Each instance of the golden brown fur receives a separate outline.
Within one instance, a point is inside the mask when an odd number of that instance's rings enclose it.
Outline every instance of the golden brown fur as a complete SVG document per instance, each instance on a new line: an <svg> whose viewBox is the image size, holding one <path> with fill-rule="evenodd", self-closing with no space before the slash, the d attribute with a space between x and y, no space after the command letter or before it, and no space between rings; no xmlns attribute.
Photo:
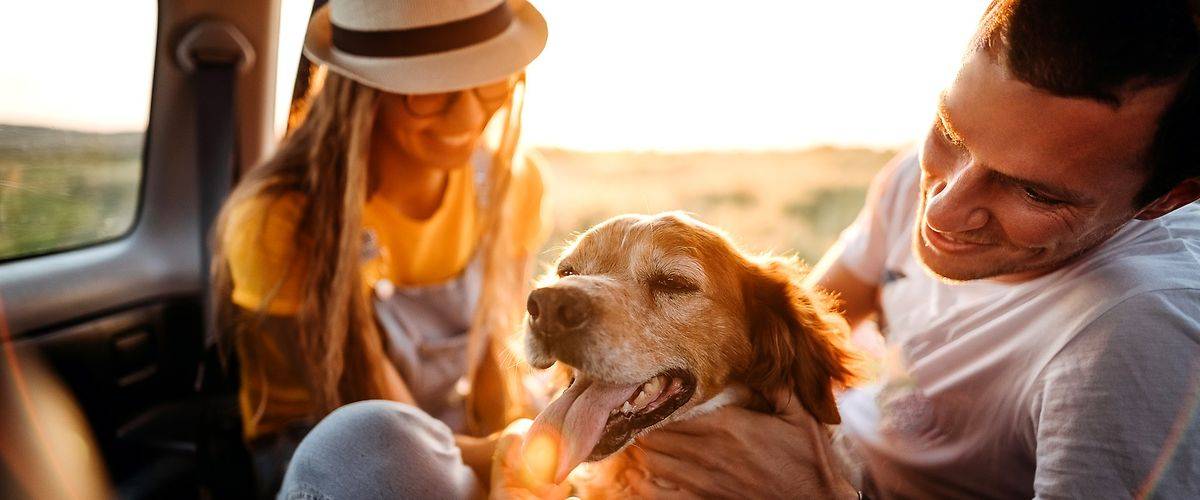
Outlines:
<svg viewBox="0 0 1200 500"><path fill-rule="evenodd" d="M550 341L528 338L526 348L530 363L544 367L557 360L594 378L625 383L647 379L669 368L686 368L696 377L696 390L691 400L653 428L712 408L697 408L730 387L748 387L750 398L734 398L734 403L770 412L764 395L788 388L819 421L826 424L840 423L833 392L855 382L857 357L848 345L848 328L827 297L801 286L802 270L795 258L744 255L722 232L677 212L652 216L620 216L599 224L579 237L560 257L555 275L543 279L540 285L573 290L587 297L591 318L586 333ZM613 481L624 461L619 453L593 467L595 481L584 490L591 496L620 489ZM662 283L687 285L669 294Z"/></svg>

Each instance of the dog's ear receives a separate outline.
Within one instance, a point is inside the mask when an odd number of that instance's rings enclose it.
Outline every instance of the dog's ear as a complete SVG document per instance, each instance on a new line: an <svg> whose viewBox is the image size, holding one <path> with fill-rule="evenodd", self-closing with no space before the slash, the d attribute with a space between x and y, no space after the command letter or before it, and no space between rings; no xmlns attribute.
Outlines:
<svg viewBox="0 0 1200 500"><path fill-rule="evenodd" d="M800 283L801 273L796 262L773 257L763 262L751 263L742 284L742 288L753 355L746 379L751 388L765 395L787 387L798 396L804 407L822 423L837 424L841 422L834 397L834 389L849 386L857 380L858 357L848 345L848 326L841 316L831 310L828 299L816 292L805 290Z"/></svg>

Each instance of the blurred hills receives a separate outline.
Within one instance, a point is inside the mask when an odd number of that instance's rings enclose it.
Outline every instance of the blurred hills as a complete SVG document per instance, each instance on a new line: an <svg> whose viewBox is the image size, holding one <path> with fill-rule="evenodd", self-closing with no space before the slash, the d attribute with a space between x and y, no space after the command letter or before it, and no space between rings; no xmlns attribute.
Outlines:
<svg viewBox="0 0 1200 500"><path fill-rule="evenodd" d="M89 158L102 161L109 160L120 160L139 156L144 142L142 132L101 133L77 131L43 127L6 124L0 124L0 161L7 161L35 163L45 161Z"/></svg>

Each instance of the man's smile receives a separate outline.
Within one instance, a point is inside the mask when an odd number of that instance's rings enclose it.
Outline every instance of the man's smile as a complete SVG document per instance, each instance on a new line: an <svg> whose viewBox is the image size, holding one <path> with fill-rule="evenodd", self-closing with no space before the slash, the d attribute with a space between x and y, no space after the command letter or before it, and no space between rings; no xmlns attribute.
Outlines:
<svg viewBox="0 0 1200 500"><path fill-rule="evenodd" d="M938 232L930 227L927 223L922 223L921 236L926 245L939 253L946 254L958 254L975 252L988 249L997 245L994 244L973 242L952 237L947 234Z"/></svg>

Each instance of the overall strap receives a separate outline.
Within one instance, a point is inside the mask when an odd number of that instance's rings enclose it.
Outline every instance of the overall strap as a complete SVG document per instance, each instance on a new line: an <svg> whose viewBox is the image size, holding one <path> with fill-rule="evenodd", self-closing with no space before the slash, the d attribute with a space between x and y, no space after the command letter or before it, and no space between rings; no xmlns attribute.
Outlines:
<svg viewBox="0 0 1200 500"><path fill-rule="evenodd" d="M485 148L477 148L471 156L471 160L472 177L474 184L478 206L482 209L487 207L489 202L488 177L493 161L492 152Z"/></svg>

